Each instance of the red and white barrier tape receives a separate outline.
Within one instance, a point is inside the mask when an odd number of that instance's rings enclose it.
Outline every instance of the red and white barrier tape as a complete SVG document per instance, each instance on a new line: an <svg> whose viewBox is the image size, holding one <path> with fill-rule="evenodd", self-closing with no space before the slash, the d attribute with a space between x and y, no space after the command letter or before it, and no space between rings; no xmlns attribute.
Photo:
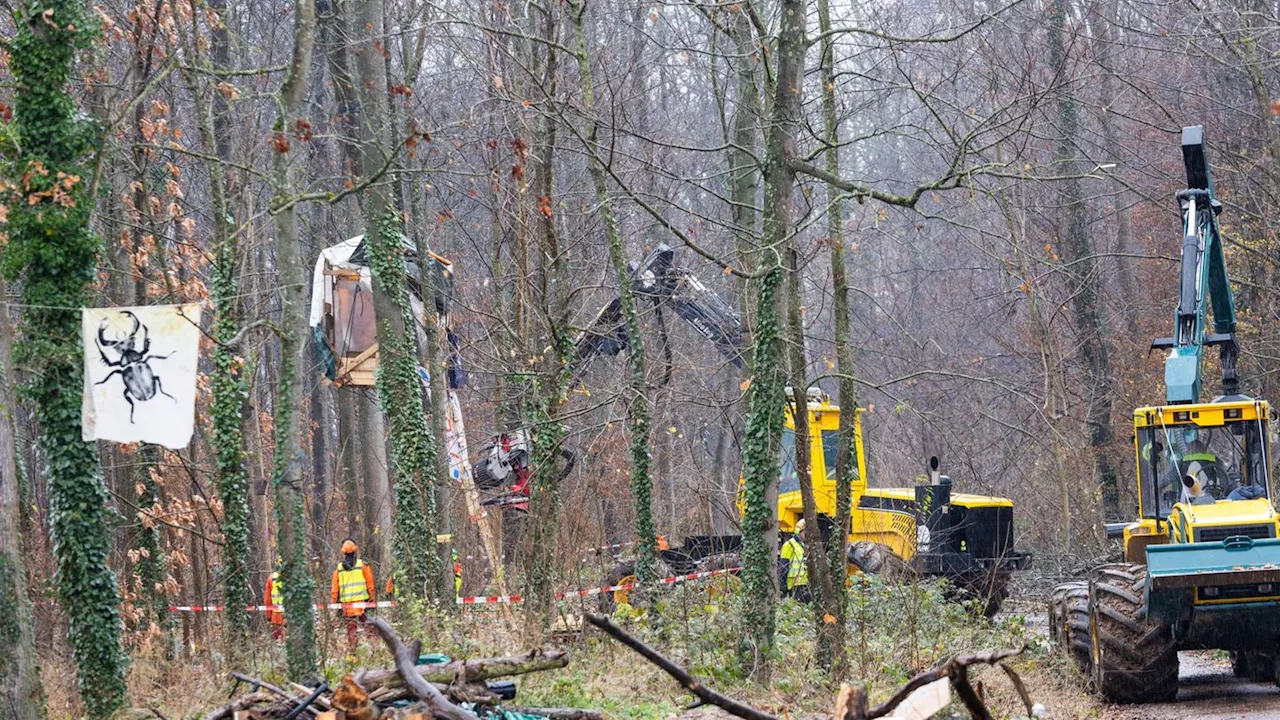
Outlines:
<svg viewBox="0 0 1280 720"><path fill-rule="evenodd" d="M736 573L740 568L731 568L693 573L654 580L653 585L666 586L717 576ZM456 598L458 605L513 604L523 603L524 599L521 595L506 595L504 596L466 596ZM639 583L625 583L617 585L577 590L557 594L556 599L565 599L603 594L634 589ZM315 609L356 609L385 608L395 606L395 601L317 604ZM219 605L206 605L204 606L169 606L170 612L214 612L225 611L226 607ZM283 606L246 606L246 611L277 612L283 611Z"/></svg>
<svg viewBox="0 0 1280 720"><path fill-rule="evenodd" d="M370 602L315 604L314 609L366 609L394 607L395 601ZM202 606L169 606L169 612L210 612L225 611L227 606L217 605L206 605ZM244 610L254 612L283 612L283 606L277 605L259 605L257 606L246 606Z"/></svg>

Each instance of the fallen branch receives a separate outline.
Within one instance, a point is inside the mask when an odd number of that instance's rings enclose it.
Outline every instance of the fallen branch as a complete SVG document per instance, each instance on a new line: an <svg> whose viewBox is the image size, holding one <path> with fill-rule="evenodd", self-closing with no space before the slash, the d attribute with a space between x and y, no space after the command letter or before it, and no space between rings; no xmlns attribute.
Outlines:
<svg viewBox="0 0 1280 720"><path fill-rule="evenodd" d="M987 720L991 717L989 712L968 681L967 667L977 664L996 664L1005 659L1021 654L1025 648L1017 650L1003 650L986 652L954 657L938 667L914 676L887 701L873 708L866 716L867 720L872 720L886 716L907 698L914 690L944 678L950 678L953 688L973 717L979 720Z"/></svg>
<svg viewBox="0 0 1280 720"><path fill-rule="evenodd" d="M731 714L746 720L778 720L774 716L720 694L704 686L690 673L665 657L606 618L589 613L584 613L586 620L612 637L632 649L671 676L687 690L704 703L714 705L723 709Z"/></svg>
<svg viewBox="0 0 1280 720"><path fill-rule="evenodd" d="M268 704L276 701L271 693L258 691L242 696L223 706L205 715L204 720L224 720L231 717L235 711L248 709L260 704Z"/></svg>
<svg viewBox="0 0 1280 720"><path fill-rule="evenodd" d="M535 651L519 656L469 660L439 664L416 666L416 673L428 682L450 686L462 677L468 682L482 682L486 680L566 667L569 663L567 654L560 650ZM360 676L360 683L371 693L386 687L396 687L403 683L397 670L367 670Z"/></svg>
<svg viewBox="0 0 1280 720"><path fill-rule="evenodd" d="M404 644L398 637L384 618L379 617L371 620L369 624L376 629L394 656L397 671L411 690L428 705L434 718L438 720L479 720L476 715L453 704L435 686L420 675L416 666L417 654Z"/></svg>
<svg viewBox="0 0 1280 720"><path fill-rule="evenodd" d="M250 684L253 688L262 688L272 692L288 702L296 705L306 698L306 696L312 692L312 688L305 688L304 694L300 697L293 696L282 689L267 682L262 679L236 672L232 672L231 675L234 679ZM316 714L314 710L308 709L312 715Z"/></svg>

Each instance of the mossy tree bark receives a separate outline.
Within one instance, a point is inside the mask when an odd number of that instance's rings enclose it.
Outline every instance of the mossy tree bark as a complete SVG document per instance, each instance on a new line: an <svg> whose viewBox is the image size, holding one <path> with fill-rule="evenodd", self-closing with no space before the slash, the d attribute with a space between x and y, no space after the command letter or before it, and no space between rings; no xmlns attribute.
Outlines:
<svg viewBox="0 0 1280 720"><path fill-rule="evenodd" d="M841 407L835 463L836 493L835 531L827 548L832 594L827 610L835 619L827 634L819 634L818 665L827 668L830 677L841 677L846 669L845 641L847 552L851 520L852 491L851 484L856 470L854 429L857 410L857 397L851 339L851 312L844 246L844 196L834 185L827 184L827 240L829 244L833 294L834 338L839 397ZM835 96L836 62L834 37L831 33L829 0L818 0L819 31L823 39L821 48L822 108L827 145L826 170L834 176L840 176L839 146L840 136Z"/></svg>
<svg viewBox="0 0 1280 720"><path fill-rule="evenodd" d="M69 618L69 640L76 663L79 688L89 718L106 718L124 702L126 659L120 648L121 628L117 579L107 564L110 539L107 514L110 506L93 443L83 442L80 411L83 364L79 308L86 305L98 258L99 242L88 226L94 200L88 195L89 173L83 158L96 143L97 130L84 120L68 87L77 54L95 39L97 22L81 0L34 0L17 11L15 34L6 44L16 86L12 143L6 143L8 225L3 267L8 277L22 280L24 334L16 360L31 371L30 396L35 403L47 468L52 539L57 568L56 592Z"/></svg>
<svg viewBox="0 0 1280 720"><path fill-rule="evenodd" d="M775 630L777 530L776 510L780 441L784 420L786 374L780 332L784 311L780 290L787 271L781 259L793 231L795 173L789 161L794 157L800 110L804 49L805 0L782 0L776 46L776 72L772 105L767 119L764 173L765 188L763 234L764 246L759 253L755 337L749 404L743 447L745 507L743 522L743 576L746 606L743 619L747 629L740 647L740 657L759 679L768 675Z"/></svg>
<svg viewBox="0 0 1280 720"><path fill-rule="evenodd" d="M7 307L0 307L0 603L7 609L0 617L0 714L13 720L41 720L44 716L44 705L34 638L31 608L27 592L22 536L22 507L14 415L17 410L16 398L11 384L13 380L10 342L12 334ZM0 278L0 298L6 297L6 283Z"/></svg>
<svg viewBox="0 0 1280 720"><path fill-rule="evenodd" d="M311 62L315 23L314 5L309 2L294 3L294 47L277 100L278 114L274 130L272 168L277 258L281 290L280 369L274 411L275 444L273 478L278 530L277 545L283 564L280 575L287 590L284 601L286 624L286 652L289 676L297 681L309 681L316 672L314 618L312 607L315 583L306 561L306 524L303 507L301 421L301 404L305 387L303 372L309 365L308 343L304 340L306 293L295 186L290 153Z"/></svg>
<svg viewBox="0 0 1280 720"><path fill-rule="evenodd" d="M653 419L650 399L647 393L645 356L631 275L609 192L606 169L598 153L600 121L594 115L594 84L586 36L586 0L569 3L576 36L576 56L583 95L583 109L587 125L584 138L588 157L588 168L604 228L609 257L617 282L622 314L629 342L628 412L630 423L630 486L635 515L636 549L636 576L642 583L654 580L657 545L652 512L651 442Z"/></svg>
<svg viewBox="0 0 1280 720"><path fill-rule="evenodd" d="M411 309L406 287L406 269L401 250L402 226L392 195L392 186L380 177L387 167L387 159L395 152L388 120L386 68L380 36L372 31L383 27L383 5L381 0L361 0L354 4L354 27L365 29L355 44L356 94L360 101L360 172L362 181L369 183L364 192L365 238L370 252L379 350L378 392L382 410L389 424L391 455L395 478L394 546L397 593L405 597L425 597L440 603L452 597L452 588L435 547L436 525L437 446L423 411L422 389L418 378Z"/></svg>
<svg viewBox="0 0 1280 720"><path fill-rule="evenodd" d="M249 505L245 455L244 419L247 415L248 391L243 375L243 361L228 343L237 337L241 327L238 297L240 263L237 228L230 198L233 187L227 166L231 159L231 127L227 96L190 69L183 74L191 96L201 143L206 155L205 168L208 175L212 213L214 260L212 271L211 297L215 315L212 327L213 346L211 356L214 372L210 375L212 434L216 484L224 513L221 528L224 542L222 579L225 603L228 607L226 647L232 654L245 647L249 639L251 615L238 609L252 604L250 586ZM210 0L209 7L214 13L210 20L211 57L206 57L203 44L195 34L184 39L195 62L206 72L229 69L229 39L225 24L226 0ZM192 17L201 17L193 1Z"/></svg>
<svg viewBox="0 0 1280 720"><path fill-rule="evenodd" d="M1089 231L1086 206L1079 177L1083 170L1076 145L1079 132L1078 107L1070 74L1065 18L1073 10L1069 0L1054 0L1049 17L1049 63L1062 86L1058 88L1054 159L1058 174L1064 178L1058 184L1063 215L1060 227L1060 240L1064 265L1072 282L1072 301L1083 375L1081 385L1086 397L1086 423L1092 459L1094 482L1101 492L1103 518L1113 520L1121 518L1117 467L1112 457L1114 430L1111 419L1115 381L1109 358L1108 329L1103 314L1103 295L1097 261Z"/></svg>

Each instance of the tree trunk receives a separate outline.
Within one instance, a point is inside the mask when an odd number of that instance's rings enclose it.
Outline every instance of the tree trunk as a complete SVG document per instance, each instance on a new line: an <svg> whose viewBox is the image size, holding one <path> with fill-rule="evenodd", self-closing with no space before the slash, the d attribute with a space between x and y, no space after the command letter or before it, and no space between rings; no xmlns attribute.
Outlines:
<svg viewBox="0 0 1280 720"><path fill-rule="evenodd" d="M1079 175L1083 171L1075 145L1079 131L1077 104L1070 78L1066 48L1065 18L1069 11L1068 0L1055 0L1049 19L1050 63L1061 83L1057 102L1057 137L1053 153L1058 173L1066 178L1059 183L1063 212L1061 245L1064 264L1073 283L1073 308L1083 370L1082 386L1086 403L1086 421L1093 462L1094 483L1101 490L1103 518L1113 520L1121 517L1117 471L1111 456L1114 431L1111 421L1114 381L1109 359L1107 331L1101 308L1101 291Z"/></svg>
<svg viewBox="0 0 1280 720"><path fill-rule="evenodd" d="M36 653L31 607L27 590L20 517L23 511L19 490L19 472L15 429L17 405L14 391L10 344L13 335L9 320L9 307L0 307L0 602L7 610L0 623L0 714L15 720L41 720L44 716L44 701ZM6 297L6 283L0 277L0 298Z"/></svg>
<svg viewBox="0 0 1280 720"><path fill-rule="evenodd" d="M839 434L835 462L836 502L835 529L827 550L832 594L831 602L823 601L827 612L836 619L825 634L819 632L818 666L827 668L829 677L842 677L846 667L845 641L847 553L850 533L853 475L858 471L854 459L855 439L854 432L857 413L857 396L850 337L851 331L850 301L844 247L844 199L838 188L827 183L827 240L829 244L833 294L834 338L840 407ZM822 35L822 106L826 141L829 147L826 153L826 170L836 176L840 175L839 147L840 135L835 99L836 61L834 36L829 34L831 29L829 0L818 0L819 31Z"/></svg>
<svg viewBox="0 0 1280 720"><path fill-rule="evenodd" d="M764 245L759 254L755 338L748 415L743 444L743 463L745 507L743 522L743 577L747 608L743 621L748 630L740 646L740 657L759 679L767 678L775 628L777 531L776 509L778 488L780 438L784 422L784 388L786 380L779 325L783 318L782 297L778 292L786 273L779 250L786 247L794 224L793 202L795 175L789 161L795 154L796 127L799 120L804 49L805 0L782 0L780 7L780 22L777 40L777 76L766 134L764 224Z"/></svg>
<svg viewBox="0 0 1280 720"><path fill-rule="evenodd" d="M232 184L225 165L231 160L231 122L225 93L213 91L211 108L205 94L209 90L192 71L184 73L193 101L193 107L204 153L216 155L204 163L210 181L214 258L211 299L214 306L212 361L214 372L210 374L212 434L215 480L223 509L223 589L225 604L232 609L251 605L248 488L246 472L244 427L248 395L242 372L244 365L235 348L224 345L240 331L239 292L239 245L229 196ZM226 0L211 0L209 6L215 12L216 25L210 29L212 58L209 64L203 59L203 44L193 36L186 41L198 65L210 64L215 71L229 68L229 40L226 25ZM227 646L229 653L237 653L249 641L250 614L234 610L227 613Z"/></svg>
<svg viewBox="0 0 1280 720"><path fill-rule="evenodd" d="M538 376L519 393L525 398L522 419L531 436L529 517L527 527L525 643L529 646L539 646L552 618L556 552L559 526L560 484L563 473L561 451L566 429L558 414L567 396L569 375L567 360L571 352L567 324L568 279L565 256L561 253L554 220L554 160L557 138L557 121L552 113L548 112L542 118L543 124L539 140L534 149L538 210L536 214L539 264L536 276L522 275L533 280L547 323L545 341L538 346L548 348ZM549 98L556 98L558 82L558 54L548 45L542 63L534 63L541 75L539 84ZM553 44L559 34L557 5L542 7L542 38Z"/></svg>
<svg viewBox="0 0 1280 720"><path fill-rule="evenodd" d="M95 41L95 21L81 0L34 0L17 13L14 36L6 44L15 83L14 125L24 151L14 164L10 180L22 196L9 204L8 240L3 259L6 277L22 279L24 338L15 361L31 371L30 396L35 404L47 466L52 540L57 566L57 593L70 622L68 637L76 663L79 688L89 718L106 718L125 700L125 657L120 648L121 625L117 579L107 563L111 539L108 515L110 504L93 443L83 442L80 408L84 376L80 308L88 305L88 286L95 274L99 243L89 227L95 198L89 196L89 170L83 160L94 140L67 88L79 50Z"/></svg>
<svg viewBox="0 0 1280 720"><path fill-rule="evenodd" d="M385 419L373 393L360 392L358 421L360 426L364 477L364 521L361 527L376 567L389 567L393 558L392 547L394 521L393 517L392 476L388 461Z"/></svg>
<svg viewBox="0 0 1280 720"><path fill-rule="evenodd" d="M370 184L364 189L365 240L370 253L379 351L378 390L381 406L390 426L391 456L395 466L395 571L398 594L444 601L445 575L435 547L436 525L436 445L425 420L411 332L412 320L406 288L406 270L401 250L402 228L388 185L380 181L385 159L394 153L386 107L386 75L382 44L371 31L383 27L383 0L361 0L355 3L354 26L371 33L355 42L356 92L360 99L361 179Z"/></svg>
<svg viewBox="0 0 1280 720"><path fill-rule="evenodd" d="M303 505L301 412L309 354L305 339L307 290L300 239L295 183L289 154L310 67L316 11L312 2L294 4L294 46L279 94L272 161L277 259L281 289L280 368L274 411L275 449L273 475L278 531L278 550L282 560L281 577L287 590L284 601L287 633L286 649L289 677L302 682L312 678L316 670L313 603L314 582L306 560L306 522Z"/></svg>
<svg viewBox="0 0 1280 720"><path fill-rule="evenodd" d="M609 194L606 169L598 154L599 122L595 116L593 78L590 58L588 54L585 26L586 0L569 3L575 29L577 62L583 93L583 109L587 125L585 135L588 169L594 188L604 228L609 257L614 270L629 346L628 408L630 419L630 485L635 514L636 560L636 576L642 582L653 581L657 550L652 510L651 448L652 412L646 386L646 370L644 350L631 274Z"/></svg>

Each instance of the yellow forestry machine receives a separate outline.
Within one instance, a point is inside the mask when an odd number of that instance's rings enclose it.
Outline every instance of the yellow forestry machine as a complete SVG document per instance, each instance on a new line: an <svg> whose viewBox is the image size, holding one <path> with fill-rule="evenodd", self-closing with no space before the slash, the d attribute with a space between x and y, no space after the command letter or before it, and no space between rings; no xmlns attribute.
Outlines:
<svg viewBox="0 0 1280 720"><path fill-rule="evenodd" d="M858 570L875 573L891 565L906 565L925 577L948 577L962 594L980 600L987 615L995 614L1006 597L1009 574L1030 564L1031 556L1014 548L1013 503L1008 499L952 492L951 480L938 472L937 458L932 459L929 484L895 489L870 489L859 408L855 424L856 475L853 479L849 563ZM316 264L310 322L325 373L335 384L372 385L378 359L367 248L359 236L324 250ZM686 269L674 264L674 249L661 244L630 270L637 301L650 303L665 339L664 311L672 311L716 347L729 363L742 369L744 346L741 318L727 302ZM518 512L528 509L530 435L522 429L495 435L480 451L472 468L467 455L460 407L454 391L464 380L456 339L450 331L448 378L451 475L458 479L473 477L476 489L488 496L481 504ZM832 531L836 509L835 453L841 409L816 390L808 396L812 482L824 533ZM679 546L661 550L662 570L677 574L738 567L741 535L685 536ZM410 295L418 325L426 325L430 301L434 300L437 313L446 317L453 276L450 261L435 255L419 259L413 243L405 238L402 248L409 265ZM616 356L630 347L619 299L614 297L575 338L571 365L575 384L590 360L600 356ZM796 437L789 409L783 433L777 514L780 533L792 533L803 512L795 467ZM634 580L634 562L623 561L609 575L611 586ZM627 590L603 597L606 607L626 600ZM574 455L564 450L563 474L573 467ZM418 287L420 275L433 287Z"/></svg>
<svg viewBox="0 0 1280 720"><path fill-rule="evenodd" d="M1086 579L1060 584L1049 602L1050 631L1059 646L1084 671L1094 689L1110 702L1140 703L1172 700L1178 692L1179 650L1216 649L1229 650L1236 675L1277 681L1280 631L1280 527L1272 502L1268 403L1239 394L1235 309L1217 219L1222 207L1215 197L1202 126L1182 130L1182 150L1188 187L1177 194L1183 220L1180 284L1174 337L1154 340L1151 347L1170 351L1165 364L1166 404L1135 409L1134 418L1138 517L1132 522L1108 524L1108 535L1123 540L1124 561L1095 568ZM1200 403L1202 354L1206 346L1218 346L1222 372L1222 395ZM1210 303L1213 315L1212 333L1206 325Z"/></svg>

